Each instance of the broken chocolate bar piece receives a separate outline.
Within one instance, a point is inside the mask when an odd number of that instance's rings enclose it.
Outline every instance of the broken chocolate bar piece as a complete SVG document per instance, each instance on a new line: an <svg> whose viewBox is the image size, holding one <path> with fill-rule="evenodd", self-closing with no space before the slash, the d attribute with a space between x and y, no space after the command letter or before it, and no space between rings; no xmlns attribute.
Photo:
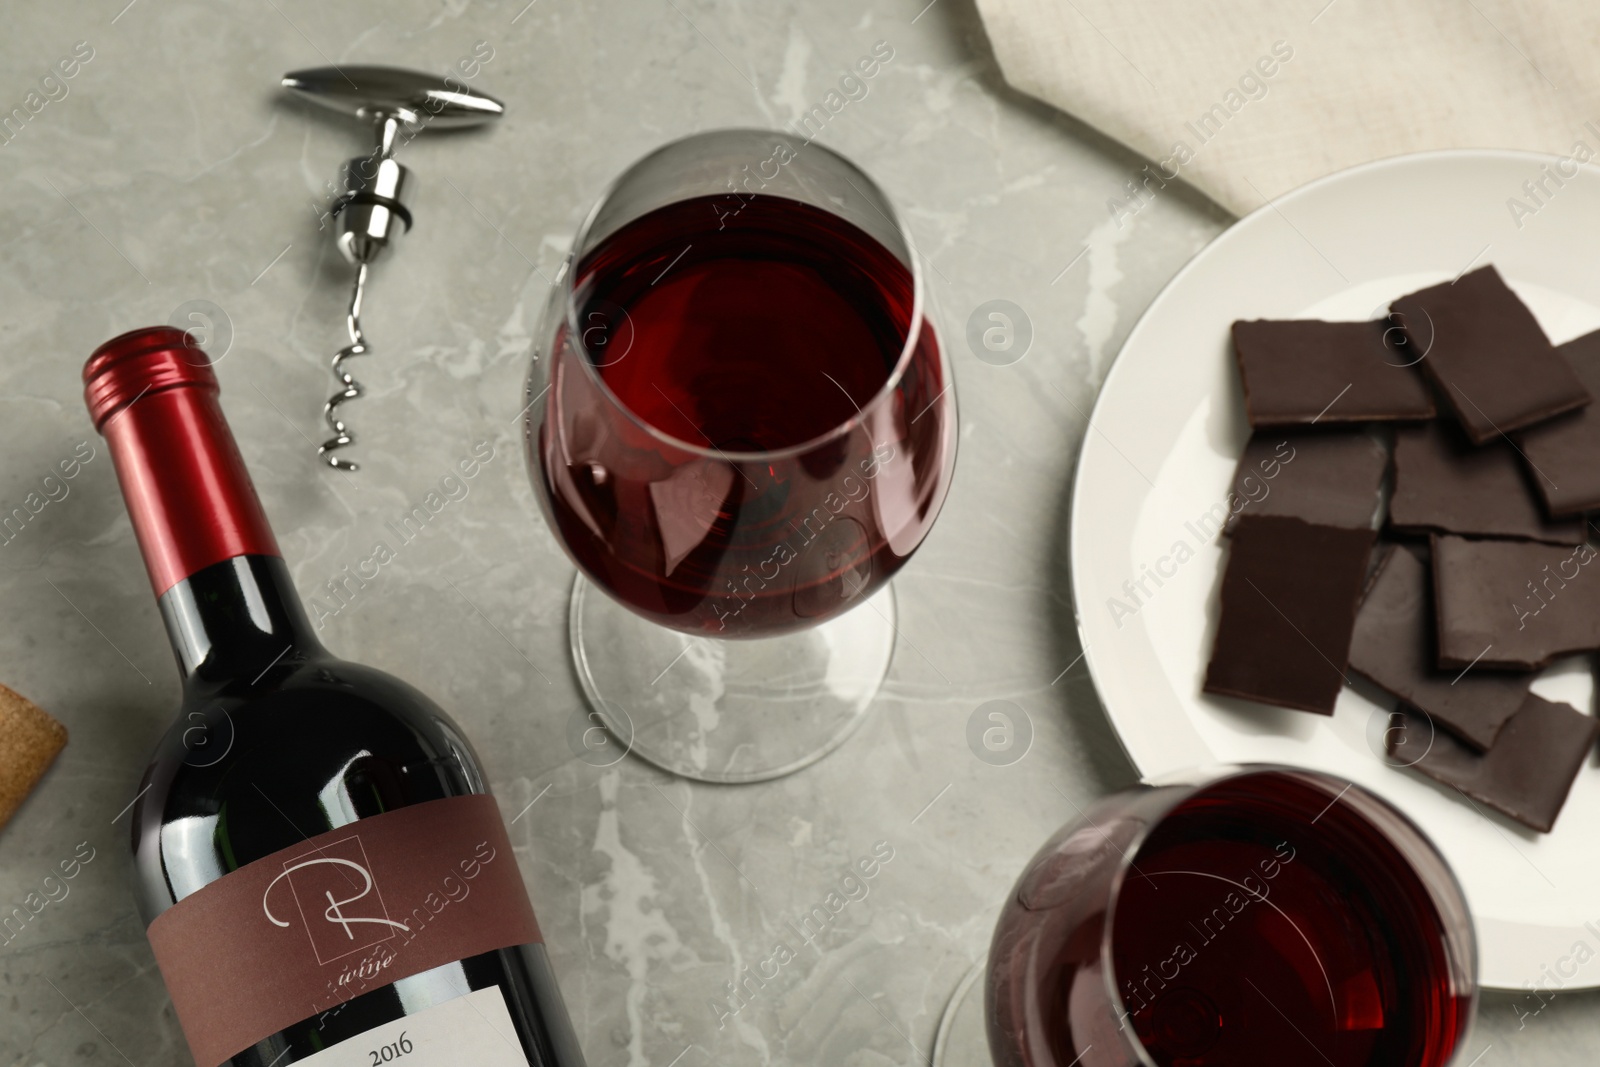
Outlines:
<svg viewBox="0 0 1600 1067"><path fill-rule="evenodd" d="M1546 520L1521 459L1508 441L1499 440L1474 447L1455 425L1435 422L1396 430L1394 450L1395 476L1389 507L1389 522L1394 529L1409 532L1437 532L1530 539L1571 546L1585 539L1583 522Z"/></svg>
<svg viewBox="0 0 1600 1067"><path fill-rule="evenodd" d="M1550 516L1573 517L1585 511L1600 510L1600 408L1590 405L1519 433L1518 441L1534 484L1539 489ZM1592 396L1600 397L1600 331L1596 331L1557 347Z"/></svg>
<svg viewBox="0 0 1600 1067"><path fill-rule="evenodd" d="M1429 567L1406 548L1396 546L1388 552L1358 611L1350 653L1350 667L1407 704L1419 709L1475 750L1489 749L1505 722L1518 712L1529 690L1530 674L1483 670L1443 671L1436 667L1433 602Z"/></svg>
<svg viewBox="0 0 1600 1067"><path fill-rule="evenodd" d="M1387 465L1387 451L1382 442L1362 430L1258 430L1247 444L1236 469L1232 485L1236 512L1226 527L1231 534L1240 514L1293 516L1315 524L1352 528L1370 528L1381 502L1381 486Z"/></svg>
<svg viewBox="0 0 1600 1067"><path fill-rule="evenodd" d="M1492 748L1480 755L1441 730L1431 730L1425 716L1408 709L1396 713L1398 720L1387 736L1389 753L1425 775L1503 813L1539 832L1549 832L1566 800L1578 772L1593 747L1600 722L1566 704L1550 702L1530 692L1520 710L1505 724ZM1419 758L1412 754L1414 744L1424 752Z"/></svg>
<svg viewBox="0 0 1600 1067"><path fill-rule="evenodd" d="M1436 409L1424 381L1403 352L1397 352L1384 340L1389 322L1328 322L1313 320L1236 321L1232 327L1233 343L1242 378L1248 419L1252 427L1263 427L1388 420L1416 420L1432 418Z"/></svg>
<svg viewBox="0 0 1600 1067"><path fill-rule="evenodd" d="M1440 668L1462 669L1471 664L1484 668L1531 670L1546 666L1560 655L1600 649L1600 566L1595 565L1596 551L1592 545L1556 546L1527 541L1477 540L1435 535L1431 543Z"/></svg>
<svg viewBox="0 0 1600 1067"><path fill-rule="evenodd" d="M1375 531L1314 525L1292 517L1245 514L1236 527L1222 583L1220 620L1203 688L1205 692L1331 715L1345 675L1357 601L1363 587Z"/></svg>
<svg viewBox="0 0 1600 1067"><path fill-rule="evenodd" d="M1535 318L1492 266L1486 266L1455 279L1400 298L1391 305L1393 318L1406 334L1412 356L1442 394L1474 444L1484 444L1498 436L1588 404L1591 396L1565 359L1548 340Z"/></svg>

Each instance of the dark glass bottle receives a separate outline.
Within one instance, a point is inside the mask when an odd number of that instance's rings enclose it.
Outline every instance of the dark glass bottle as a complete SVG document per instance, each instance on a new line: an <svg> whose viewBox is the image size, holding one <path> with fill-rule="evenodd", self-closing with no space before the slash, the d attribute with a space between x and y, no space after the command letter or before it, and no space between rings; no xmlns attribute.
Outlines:
<svg viewBox="0 0 1600 1067"><path fill-rule="evenodd" d="M447 714L418 691L395 677L333 657L314 636L222 414L210 362L186 334L164 327L126 333L102 346L85 367L86 397L97 428L106 436L184 681L181 714L158 745L132 813L138 903L147 926L185 899L259 861L275 858L341 827L431 802L488 792L473 748ZM355 980L347 987L307 990L305 1017L227 1053L237 1067L265 1067L295 1062L478 990L499 989L524 1062L542 1067L582 1067L582 1057L542 942L495 948L386 983ZM238 973L244 993L270 1000L280 976L268 973ZM158 943L158 955L193 1048L195 1036ZM433 1060L395 1044L395 1059L424 1067ZM508 847L496 876L520 879ZM216 931L185 918L196 937L217 940ZM391 913L404 916L408 901L388 900ZM223 956L231 950L224 937L210 948ZM258 907L237 921L260 923Z"/></svg>

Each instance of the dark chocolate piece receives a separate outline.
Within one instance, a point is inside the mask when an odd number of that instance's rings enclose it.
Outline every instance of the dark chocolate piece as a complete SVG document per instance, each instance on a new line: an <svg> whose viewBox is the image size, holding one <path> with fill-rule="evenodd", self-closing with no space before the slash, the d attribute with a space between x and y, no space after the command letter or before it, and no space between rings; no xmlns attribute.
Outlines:
<svg viewBox="0 0 1600 1067"><path fill-rule="evenodd" d="M1600 566L1595 566L1596 550L1587 543L1570 547L1511 540L1477 540L1435 535L1431 542L1440 668L1460 669L1475 663L1477 668L1538 669L1564 654L1600 649Z"/></svg>
<svg viewBox="0 0 1600 1067"><path fill-rule="evenodd" d="M1222 584L1220 619L1203 690L1331 716L1345 674L1357 600L1363 588L1374 531L1314 525L1292 517L1245 514L1236 527Z"/></svg>
<svg viewBox="0 0 1600 1067"><path fill-rule="evenodd" d="M1491 265L1465 274L1452 283L1443 283L1400 298L1391 305L1393 316L1405 332L1413 358L1441 392L1474 444L1483 444L1498 436L1588 404L1591 396L1562 355L1550 343L1534 317Z"/></svg>
<svg viewBox="0 0 1600 1067"><path fill-rule="evenodd" d="M1424 712L1475 750L1489 749L1505 722L1518 712L1529 690L1532 675L1483 670L1441 671L1436 666L1433 603L1429 567L1404 547L1390 549L1358 610L1350 654L1350 667L1402 701Z"/></svg>
<svg viewBox="0 0 1600 1067"><path fill-rule="evenodd" d="M1480 447L1470 444L1455 425L1436 422L1395 431L1395 478L1389 506L1389 522L1396 530L1521 538L1571 546L1585 539L1583 522L1546 520L1518 453L1508 441L1498 439Z"/></svg>
<svg viewBox="0 0 1600 1067"><path fill-rule="evenodd" d="M1563 703L1549 702L1530 692L1520 710L1505 724L1492 748L1480 755L1441 730L1431 731L1425 716L1405 710L1396 713L1399 721L1387 733L1390 754L1430 778L1457 789L1471 799L1487 805L1540 832L1549 832L1566 800L1576 776L1593 747L1600 722ZM1420 759L1413 755L1413 746L1424 746Z"/></svg>
<svg viewBox="0 0 1600 1067"><path fill-rule="evenodd" d="M1236 321L1232 327L1233 344L1243 383L1247 415L1252 428L1385 420L1415 420L1433 418L1436 408L1420 374L1384 340L1390 324L1384 321L1356 322L1326 322L1314 320Z"/></svg>
<svg viewBox="0 0 1600 1067"><path fill-rule="evenodd" d="M1293 516L1315 524L1352 528L1370 528L1381 502L1381 486L1387 465L1386 449L1380 441L1360 430L1311 431L1278 429L1257 431L1249 441L1235 471L1232 488L1238 510L1228 524L1230 534L1240 514Z"/></svg>
<svg viewBox="0 0 1600 1067"><path fill-rule="evenodd" d="M1559 517L1574 516L1588 510L1600 510L1600 408L1591 405L1519 433L1518 440L1533 482L1540 492L1549 515ZM1592 396L1600 397L1600 330L1557 347Z"/></svg>

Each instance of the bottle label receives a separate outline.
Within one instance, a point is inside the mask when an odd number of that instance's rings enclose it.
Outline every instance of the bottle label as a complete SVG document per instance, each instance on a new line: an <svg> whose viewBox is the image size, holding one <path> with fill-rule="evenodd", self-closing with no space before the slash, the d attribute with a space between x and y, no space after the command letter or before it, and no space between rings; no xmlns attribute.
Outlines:
<svg viewBox="0 0 1600 1067"><path fill-rule="evenodd" d="M151 924L147 935L198 1067L216 1067L238 1052L294 1024L317 1017L362 994L418 973L490 951L542 940L498 807L491 796L479 794L431 801L362 819L241 867L176 903Z"/></svg>
<svg viewBox="0 0 1600 1067"><path fill-rule="evenodd" d="M310 1067L382 1067L391 1063L403 1067L456 1067L468 1063L478 1067L528 1067L499 987L478 990L346 1040L330 1048L295 1062Z"/></svg>

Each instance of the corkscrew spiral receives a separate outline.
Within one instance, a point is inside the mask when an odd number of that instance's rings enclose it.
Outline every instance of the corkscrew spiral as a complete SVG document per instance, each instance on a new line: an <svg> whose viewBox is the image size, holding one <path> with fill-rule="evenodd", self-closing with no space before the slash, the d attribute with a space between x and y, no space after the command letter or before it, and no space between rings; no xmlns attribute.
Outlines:
<svg viewBox="0 0 1600 1067"><path fill-rule="evenodd" d="M331 371L342 388L325 402L323 415L333 436L319 446L318 453L332 468L354 472L360 469L359 464L333 453L354 443L355 438L346 422L336 413L342 405L363 395L364 388L345 367L345 361L354 357L367 355L370 351L360 324L361 307L370 265L362 261L358 266L346 319L350 344L338 351L331 361Z"/></svg>

